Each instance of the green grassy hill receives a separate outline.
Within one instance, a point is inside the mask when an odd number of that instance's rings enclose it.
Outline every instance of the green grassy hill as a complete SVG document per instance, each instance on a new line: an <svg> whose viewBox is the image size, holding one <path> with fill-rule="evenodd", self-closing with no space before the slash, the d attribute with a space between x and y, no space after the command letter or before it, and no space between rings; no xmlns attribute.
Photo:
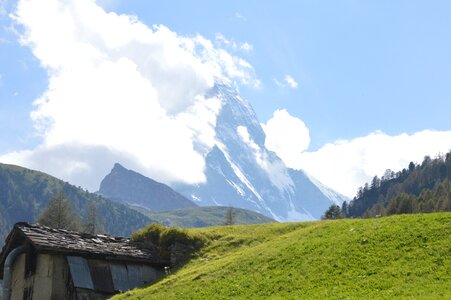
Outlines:
<svg viewBox="0 0 451 300"><path fill-rule="evenodd" d="M206 246L189 263L154 285L119 295L115 299L291 299L451 299L451 213L435 213L433 214L402 215L373 219L351 219L298 223L275 223L260 225L248 225L206 228L188 230L205 236L208 241Z"/></svg>
<svg viewBox="0 0 451 300"><path fill-rule="evenodd" d="M207 207L199 207L179 209L168 211L163 211L155 212L131 206L133 208L146 215L151 219L161 224L168 226L190 228L199 227L218 226L224 223L228 207L215 206ZM261 224L275 222L275 220L258 213L249 210L237 208L233 208L233 211L235 224Z"/></svg>

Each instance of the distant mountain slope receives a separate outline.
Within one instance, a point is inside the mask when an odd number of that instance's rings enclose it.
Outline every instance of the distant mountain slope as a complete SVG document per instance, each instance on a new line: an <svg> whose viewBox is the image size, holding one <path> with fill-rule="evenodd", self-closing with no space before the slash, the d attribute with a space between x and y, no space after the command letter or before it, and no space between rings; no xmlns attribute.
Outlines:
<svg viewBox="0 0 451 300"><path fill-rule="evenodd" d="M412 162L401 171L395 172L387 170L382 178L374 177L371 183L366 184L358 190L357 196L349 203L342 208L343 212L350 217L361 217L366 216L373 217L377 215L387 215L405 213L451 211L451 151L445 155L432 159L428 156L425 157L422 163L417 165Z"/></svg>
<svg viewBox="0 0 451 300"><path fill-rule="evenodd" d="M324 211L332 204L340 204L348 198L326 187L301 170L289 169L275 153L265 148L265 134L255 113L249 103L239 96L237 90L227 83L218 81L210 92L209 97L216 97L221 100L222 106L216 121L216 144L205 155L206 166L205 173L207 179L205 183L191 185L183 184L173 185L174 189L201 206L217 205L238 207L252 210L280 221L295 221L319 219Z"/></svg>
<svg viewBox="0 0 451 300"><path fill-rule="evenodd" d="M160 183L131 170L128 170L118 163L116 163L111 171L102 181L100 185L99 193L109 199L126 204L131 204L135 206L141 206L149 210L156 211L161 211L184 208L194 207L198 206L183 196L173 190L168 186Z"/></svg>
<svg viewBox="0 0 451 300"><path fill-rule="evenodd" d="M215 226L223 225L227 211L228 211L230 207L212 206L210 207L200 207L180 209L168 211L154 212L147 211L137 208L141 212L161 224L168 226L172 226L189 228ZM235 224L259 224L275 222L273 219L249 210L237 208L233 208Z"/></svg>
<svg viewBox="0 0 451 300"><path fill-rule="evenodd" d="M276 223L260 225L232 226L188 230L207 239L207 245L187 264L155 284L119 295L112 299L321 299L451 299L450 278L451 259L450 246L451 213L437 213L435 214L403 215L370 219L356 219L295 223Z"/></svg>
<svg viewBox="0 0 451 300"><path fill-rule="evenodd" d="M99 218L106 231L111 234L121 236L129 236L130 233L152 222L148 217L124 205L110 201L98 195L90 193L44 173L12 165L0 164L0 244L2 244L7 234L14 224L19 221L34 222L46 206L53 194L58 191L63 191L72 204L74 209L83 219L90 204L94 203Z"/></svg>

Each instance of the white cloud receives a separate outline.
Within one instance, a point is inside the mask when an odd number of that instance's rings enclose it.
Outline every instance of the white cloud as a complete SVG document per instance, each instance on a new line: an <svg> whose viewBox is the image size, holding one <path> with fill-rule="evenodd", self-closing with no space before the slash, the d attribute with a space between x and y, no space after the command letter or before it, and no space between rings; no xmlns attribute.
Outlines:
<svg viewBox="0 0 451 300"><path fill-rule="evenodd" d="M445 153L451 150L451 131L435 131L425 130L411 135L405 134L390 136L381 132L375 132L365 136L346 141L339 141L335 143L326 145L314 152L303 152L297 162L292 164L291 167L302 168L328 186L350 197L354 197L359 187L368 182L376 175L382 176L385 170L389 169L399 171L408 166L409 162L421 163L425 155L435 156L439 153Z"/></svg>
<svg viewBox="0 0 451 300"><path fill-rule="evenodd" d="M191 39L190 48L195 49L197 45L202 47L198 51L203 61L205 61L218 73L220 73L229 78L235 79L245 85L250 85L256 88L260 87L260 81L256 78L254 69L248 62L241 58L232 55L222 48L215 48L212 43L212 42L200 36L195 37L197 38ZM220 33L219 36L223 36Z"/></svg>
<svg viewBox="0 0 451 300"><path fill-rule="evenodd" d="M421 163L425 155L434 156L440 153L445 153L451 150L451 131L438 131L426 130L409 135L403 134L391 136L379 131L355 139L338 141L324 146L318 150L312 152L306 151L310 143L309 130L301 120L292 116L285 110L277 110L271 119L262 125L266 135L265 146L268 150L274 151L284 162L290 168L304 170L325 185L351 198L355 196L358 188L371 180L375 175L382 176L387 169L399 171L407 167L410 162Z"/></svg>
<svg viewBox="0 0 451 300"><path fill-rule="evenodd" d="M290 87L294 89L296 89L298 87L298 83L296 82L292 76L288 75L286 75L284 79L285 79L285 81L288 85Z"/></svg>
<svg viewBox="0 0 451 300"><path fill-rule="evenodd" d="M20 41L30 48L48 73L49 86L43 95L35 101L35 108L31 115L35 125L43 139L42 144L33 150L11 153L0 156L0 161L19 164L42 170L93 190L115 161L124 161L130 166L153 178L166 182L182 181L192 183L205 181L203 153L215 143L215 129L216 117L220 109L220 99L203 97L213 85L216 77L225 80L235 80L243 84L258 85L252 66L242 59L228 53L201 36L189 37L180 36L163 26L148 27L132 16L107 13L92 0L57 1L53 0L21 0L18 5L13 19L24 28ZM89 154L85 149L96 149ZM84 171L91 176L81 176Z"/></svg>
<svg viewBox="0 0 451 300"><path fill-rule="evenodd" d="M268 150L273 151L289 166L295 165L300 158L301 153L307 149L310 143L309 131L303 121L290 115L285 109L275 111L272 118L268 120L266 124L261 124L266 134L265 146Z"/></svg>
<svg viewBox="0 0 451 300"><path fill-rule="evenodd" d="M273 78L274 83L279 87L282 88L286 86L286 85L275 78Z"/></svg>
<svg viewBox="0 0 451 300"><path fill-rule="evenodd" d="M253 46L247 42L245 42L240 45L240 49L246 52L251 52L253 50Z"/></svg>
<svg viewBox="0 0 451 300"><path fill-rule="evenodd" d="M289 87L293 89L297 89L298 88L298 84L294 78L290 75L286 74L282 81L275 78L273 78L274 83L278 86L278 87L283 88Z"/></svg>
<svg viewBox="0 0 451 300"><path fill-rule="evenodd" d="M220 33L216 33L215 39L220 46L225 46L234 51L236 51L240 50L246 52L251 52L253 49L253 47L249 42L239 43L233 40L227 39L224 35Z"/></svg>
<svg viewBox="0 0 451 300"><path fill-rule="evenodd" d="M32 150L16 152L12 152L2 156L0 161L19 165L38 170L43 170L48 173L56 175L60 178L67 180L74 184L84 187L90 187L92 191L98 190L98 183L93 185L92 179L97 179L101 180L112 167L112 162L120 162L126 166L133 169L145 171L142 165L125 153L119 152L104 146L91 146L76 144L64 144L55 146L41 145Z"/></svg>
<svg viewBox="0 0 451 300"><path fill-rule="evenodd" d="M247 21L247 18L245 17L241 14L237 12L236 11L235 16L236 18L241 20L243 21Z"/></svg>

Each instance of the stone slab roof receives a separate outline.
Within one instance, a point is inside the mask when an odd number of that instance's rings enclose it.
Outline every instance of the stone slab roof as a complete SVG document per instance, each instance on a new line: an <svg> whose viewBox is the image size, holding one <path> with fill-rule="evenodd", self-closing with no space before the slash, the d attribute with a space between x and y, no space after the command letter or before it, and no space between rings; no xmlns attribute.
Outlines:
<svg viewBox="0 0 451 300"><path fill-rule="evenodd" d="M117 237L101 234L93 235L67 230L50 228L39 224L17 223L7 238L5 245L0 256L0 264L2 264L6 256L12 249L20 244L27 242L33 246L37 252L46 253L58 253L68 255L76 255L88 257L98 257L108 259L113 259L131 261L139 261L157 264L168 265L168 263L160 258L152 251L143 247L127 238Z"/></svg>

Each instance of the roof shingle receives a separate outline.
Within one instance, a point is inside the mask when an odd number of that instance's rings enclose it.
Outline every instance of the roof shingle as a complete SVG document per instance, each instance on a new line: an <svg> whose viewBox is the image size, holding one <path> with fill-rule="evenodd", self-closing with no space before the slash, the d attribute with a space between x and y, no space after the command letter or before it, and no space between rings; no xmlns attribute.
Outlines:
<svg viewBox="0 0 451 300"><path fill-rule="evenodd" d="M14 227L13 231L10 235L15 231L20 231L28 239L38 252L42 252L63 253L73 255L80 255L106 257L110 259L119 259L145 261L151 263L159 263L163 264L167 263L149 249L143 248L138 244L127 238L117 237L102 234L92 235L68 230L52 228L38 224L18 223Z"/></svg>

